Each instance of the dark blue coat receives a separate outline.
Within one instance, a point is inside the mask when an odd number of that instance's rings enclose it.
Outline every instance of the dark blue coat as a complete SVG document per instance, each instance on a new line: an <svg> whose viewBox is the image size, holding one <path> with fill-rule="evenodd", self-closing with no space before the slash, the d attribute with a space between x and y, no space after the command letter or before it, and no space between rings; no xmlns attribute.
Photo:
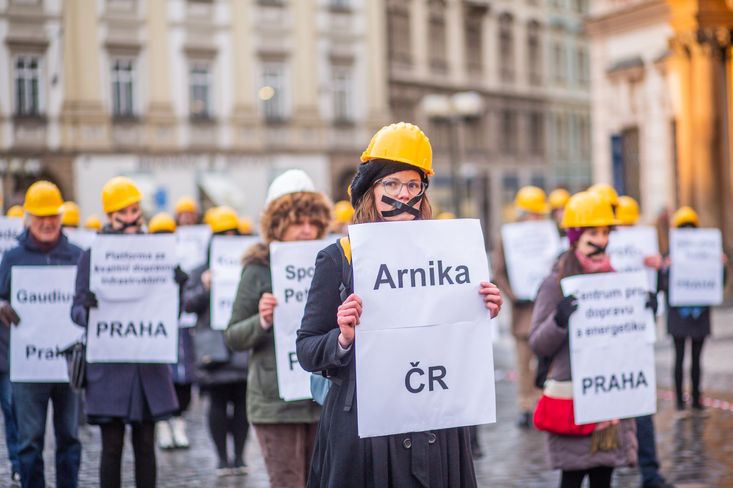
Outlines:
<svg viewBox="0 0 733 488"><path fill-rule="evenodd" d="M69 242L66 236L62 234L57 245L47 252L42 251L30 236L27 229L17 237L19 244L5 253L0 264L0 299L10 300L11 288L11 270L13 266L19 266L76 265L82 252L80 248ZM9 359L8 355L9 343L9 328L0 325L0 373L7 373L9 369Z"/></svg>
<svg viewBox="0 0 733 488"><path fill-rule="evenodd" d="M171 376L170 366L166 364L134 363L88 363L87 368L87 375L85 411L91 423L103 422L111 418L119 418L126 422L150 421L167 417L178 409L178 405ZM72 321L85 328L88 323L88 309L83 305L85 296L89 292L90 264L91 251L87 250L82 255L78 265L75 296L71 312Z"/></svg>
<svg viewBox="0 0 733 488"><path fill-rule="evenodd" d="M319 252L301 326L296 341L298 359L303 369L313 372L327 371L332 377L332 385L322 410L308 480L308 488L419 488L473 488L477 486L467 427L359 439L357 431L357 405L355 389L355 372L354 347L341 359L338 354L338 337L337 310L341 302L339 287L342 281L342 254L336 243Z"/></svg>

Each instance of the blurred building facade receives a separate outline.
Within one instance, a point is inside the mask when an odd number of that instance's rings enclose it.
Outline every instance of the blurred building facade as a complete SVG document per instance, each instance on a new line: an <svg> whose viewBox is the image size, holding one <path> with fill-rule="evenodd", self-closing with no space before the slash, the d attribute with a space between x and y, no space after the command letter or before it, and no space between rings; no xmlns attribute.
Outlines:
<svg viewBox="0 0 733 488"><path fill-rule="evenodd" d="M726 246L733 245L733 185L733 139L731 133L733 118L733 72L731 34L733 27L733 3L725 0L607 0L595 2L587 26L592 48L593 114L593 170L597 179L613 183L618 190L640 199L644 216L650 221L661 210L689 204L699 211L703 225L722 228Z"/></svg>
<svg viewBox="0 0 733 488"><path fill-rule="evenodd" d="M61 184L65 196L77 199L86 212L100 212L100 186L117 173L133 177L144 190L146 210L170 209L177 196L196 195L207 204L229 204L246 214L257 216L262 206L267 185L281 170L295 166L308 171L320 189L331 192L333 164L353 165L374 129L388 121L386 60L370 47L384 45L385 13L378 2L359 0L0 0L0 164L7 205L33 177L47 177Z"/></svg>
<svg viewBox="0 0 733 488"><path fill-rule="evenodd" d="M437 172L431 192L435 203L441 208L452 210L449 190L450 160L456 165L460 181L461 215L482 217L490 234L494 235L502 221L511 218L511 202L521 185L534 184L549 190L558 185L574 190L582 189L591 182L590 109L589 55L583 31L583 16L588 12L588 2L580 0L386 0L388 49L389 104L394 120L416 120L423 126L433 142ZM466 117L436 117L424 110L424 97L436 94L449 95L467 92L479 93L482 103L477 113Z"/></svg>

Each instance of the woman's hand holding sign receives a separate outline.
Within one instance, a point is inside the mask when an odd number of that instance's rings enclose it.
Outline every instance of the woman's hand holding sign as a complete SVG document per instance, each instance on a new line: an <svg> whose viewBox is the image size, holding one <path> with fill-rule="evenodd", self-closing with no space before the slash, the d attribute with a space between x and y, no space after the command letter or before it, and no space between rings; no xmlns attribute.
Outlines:
<svg viewBox="0 0 733 488"><path fill-rule="evenodd" d="M260 299L258 307L260 318L260 324L263 330L268 330L272 328L273 324L273 319L274 309L277 304L277 300L272 293L263 293Z"/></svg>
<svg viewBox="0 0 733 488"><path fill-rule="evenodd" d="M483 298L485 306L490 312L490 317L495 318L498 314L501 308L503 301L499 288L491 282L481 282L479 292Z"/></svg>
<svg viewBox="0 0 733 488"><path fill-rule="evenodd" d="M353 343L355 335L355 328L360 322L360 317L362 313L362 300L357 294L352 294L338 307L337 318L337 322L339 326L340 332L338 340L342 348L347 348Z"/></svg>

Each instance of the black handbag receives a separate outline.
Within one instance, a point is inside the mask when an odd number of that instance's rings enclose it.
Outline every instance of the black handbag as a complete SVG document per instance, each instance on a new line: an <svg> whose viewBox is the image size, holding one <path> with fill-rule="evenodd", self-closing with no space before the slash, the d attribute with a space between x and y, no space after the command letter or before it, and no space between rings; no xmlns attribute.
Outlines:
<svg viewBox="0 0 733 488"><path fill-rule="evenodd" d="M201 328L195 330L193 337L195 362L197 368L204 369L214 369L228 363L230 359L230 351L227 347L224 332L219 330L213 330L209 328Z"/></svg>
<svg viewBox="0 0 733 488"><path fill-rule="evenodd" d="M85 337L71 345L63 351L67 362L69 380L69 384L73 391L78 392L82 391L86 385L86 346Z"/></svg>

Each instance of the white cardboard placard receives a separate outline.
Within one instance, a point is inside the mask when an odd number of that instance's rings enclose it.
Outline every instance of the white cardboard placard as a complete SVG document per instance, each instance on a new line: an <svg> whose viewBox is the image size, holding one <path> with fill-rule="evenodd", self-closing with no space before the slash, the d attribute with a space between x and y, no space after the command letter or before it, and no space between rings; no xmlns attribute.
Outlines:
<svg viewBox="0 0 733 488"><path fill-rule="evenodd" d="M672 229L670 233L670 258L672 262L669 272L669 297L671 306L694 306L717 305L721 304L723 300L723 289L722 236L719 229Z"/></svg>
<svg viewBox="0 0 733 488"><path fill-rule="evenodd" d="M534 300L542 282L550 273L553 265L561 251L560 237L555 222L550 220L542 220L540 221L530 221L507 224L503 225L501 229L504 253L510 285L516 298L520 300Z"/></svg>

